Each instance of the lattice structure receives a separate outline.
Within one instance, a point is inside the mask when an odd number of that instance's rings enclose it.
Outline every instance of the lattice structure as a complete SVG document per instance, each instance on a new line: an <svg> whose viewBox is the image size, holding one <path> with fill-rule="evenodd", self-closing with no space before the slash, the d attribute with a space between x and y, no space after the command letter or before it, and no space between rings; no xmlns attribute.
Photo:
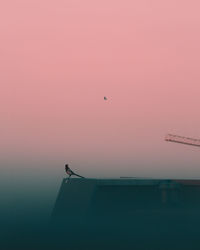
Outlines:
<svg viewBox="0 0 200 250"><path fill-rule="evenodd" d="M196 146L200 147L200 139L196 139L187 137L180 136L171 134L168 134L167 136L166 134L165 141L180 143L189 145Z"/></svg>

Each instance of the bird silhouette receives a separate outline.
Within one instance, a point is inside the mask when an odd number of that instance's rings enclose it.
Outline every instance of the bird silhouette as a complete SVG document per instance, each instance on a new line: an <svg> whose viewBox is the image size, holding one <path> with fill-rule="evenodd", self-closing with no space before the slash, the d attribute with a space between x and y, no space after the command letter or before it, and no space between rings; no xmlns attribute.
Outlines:
<svg viewBox="0 0 200 250"><path fill-rule="evenodd" d="M69 178L74 175L75 176L82 178L84 178L84 177L79 175L75 173L69 168L68 164L65 165L65 170L66 172L69 176Z"/></svg>

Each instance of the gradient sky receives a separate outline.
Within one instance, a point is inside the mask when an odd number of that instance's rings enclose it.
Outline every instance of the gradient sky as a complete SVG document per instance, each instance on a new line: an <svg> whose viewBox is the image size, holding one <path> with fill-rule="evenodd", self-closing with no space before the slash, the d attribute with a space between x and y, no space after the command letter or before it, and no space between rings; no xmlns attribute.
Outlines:
<svg viewBox="0 0 200 250"><path fill-rule="evenodd" d="M200 99L200 28L199 1L171 0L166 1L154 0L103 0L99 1L87 0L56 0L12 0L0 2L0 120L0 130L1 166L21 170L28 169L34 171L47 168L63 174L63 166L66 161L81 174L90 177L148 176L159 177L200 177L200 148L164 142L164 136L168 133L200 138L200 117L199 113ZM107 95L108 101L102 99Z"/></svg>

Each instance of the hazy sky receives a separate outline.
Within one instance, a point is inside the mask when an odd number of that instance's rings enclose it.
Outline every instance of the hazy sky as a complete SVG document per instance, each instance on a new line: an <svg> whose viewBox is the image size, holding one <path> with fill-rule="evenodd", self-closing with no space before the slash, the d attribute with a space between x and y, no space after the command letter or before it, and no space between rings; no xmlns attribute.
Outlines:
<svg viewBox="0 0 200 250"><path fill-rule="evenodd" d="M21 166L20 171L24 168L37 169L41 166L62 172L63 163L67 162L82 175L92 177L127 176L200 177L200 148L164 142L164 134L171 133L198 138L200 137L200 117L199 113L200 99L200 28L199 1L170 0L166 1L154 0L103 0L99 1L61 0L9 0L0 2L0 130L1 166ZM107 95L108 101L104 101L103 97Z"/></svg>

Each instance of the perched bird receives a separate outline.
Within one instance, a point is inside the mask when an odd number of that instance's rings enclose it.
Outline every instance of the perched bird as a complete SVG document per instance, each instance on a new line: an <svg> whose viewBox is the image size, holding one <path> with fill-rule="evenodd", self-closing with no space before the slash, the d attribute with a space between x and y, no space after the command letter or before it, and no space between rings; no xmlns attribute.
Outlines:
<svg viewBox="0 0 200 250"><path fill-rule="evenodd" d="M104 100L107 100L107 98L108 97L104 96Z"/></svg>
<svg viewBox="0 0 200 250"><path fill-rule="evenodd" d="M84 177L79 175L75 173L69 168L68 164L65 165L65 170L66 172L69 176L69 178L73 175L81 178L85 178Z"/></svg>

